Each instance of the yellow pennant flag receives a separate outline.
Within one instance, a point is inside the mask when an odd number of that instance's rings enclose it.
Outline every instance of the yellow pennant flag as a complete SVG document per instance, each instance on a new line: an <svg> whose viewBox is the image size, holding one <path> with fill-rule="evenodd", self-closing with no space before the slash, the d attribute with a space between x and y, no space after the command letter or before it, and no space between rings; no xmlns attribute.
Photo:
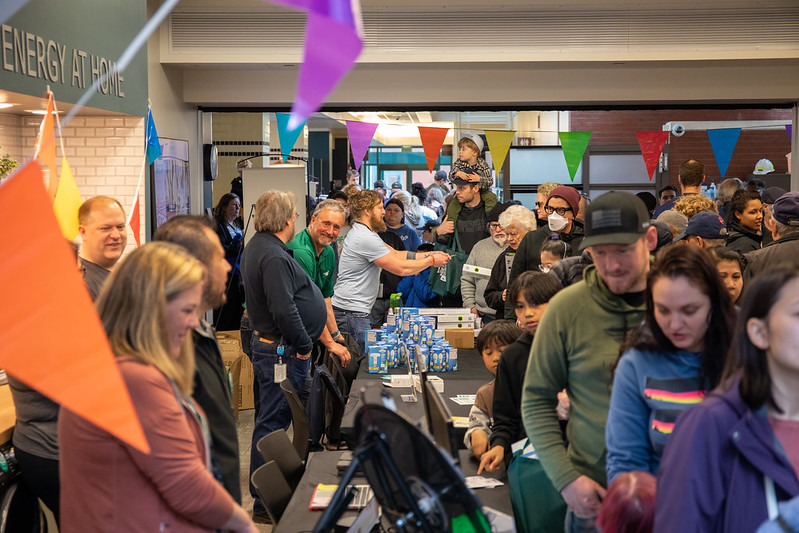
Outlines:
<svg viewBox="0 0 799 533"><path fill-rule="evenodd" d="M53 208L61 230L64 236L69 240L76 238L79 232L78 211L83 201L66 158L62 156L61 174L53 205Z"/></svg>
<svg viewBox="0 0 799 533"><path fill-rule="evenodd" d="M502 167L516 132L512 130L484 130L488 144L489 150L491 154L494 169L498 175Z"/></svg>

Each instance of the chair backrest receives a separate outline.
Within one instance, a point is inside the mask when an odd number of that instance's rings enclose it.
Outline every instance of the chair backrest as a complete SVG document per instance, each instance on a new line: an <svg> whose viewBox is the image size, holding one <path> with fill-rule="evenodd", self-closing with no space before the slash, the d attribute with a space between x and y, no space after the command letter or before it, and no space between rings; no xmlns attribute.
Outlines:
<svg viewBox="0 0 799 533"><path fill-rule="evenodd" d="M291 411L293 423L293 439L292 443L300 458L304 462L307 458L309 452L310 442L310 431L308 418L303 405L299 397L288 379L281 381L280 386L288 402Z"/></svg>
<svg viewBox="0 0 799 533"><path fill-rule="evenodd" d="M292 491L296 488L304 472L304 466L292 443L284 429L278 429L260 439L257 444L257 448L266 462L273 461L277 464Z"/></svg>
<svg viewBox="0 0 799 533"><path fill-rule="evenodd" d="M277 525L283 514L292 496L292 492L275 461L269 461L256 469L251 476L252 483L255 487L264 506L273 523L273 527Z"/></svg>

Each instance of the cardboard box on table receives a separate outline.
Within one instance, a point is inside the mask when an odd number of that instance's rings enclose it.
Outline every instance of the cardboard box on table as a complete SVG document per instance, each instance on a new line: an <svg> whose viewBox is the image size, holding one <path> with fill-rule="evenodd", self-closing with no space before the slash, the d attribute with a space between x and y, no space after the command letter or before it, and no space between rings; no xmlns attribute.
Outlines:
<svg viewBox="0 0 799 533"><path fill-rule="evenodd" d="M449 342L451 346L456 348L473 349L474 347L474 328L446 328L444 332L445 339Z"/></svg>
<svg viewBox="0 0 799 533"><path fill-rule="evenodd" d="M240 337L240 331L219 331L217 336L223 360L229 369L233 385L234 415L238 415L237 410L254 409L253 396L253 385L254 373L252 365L249 359L242 351Z"/></svg>

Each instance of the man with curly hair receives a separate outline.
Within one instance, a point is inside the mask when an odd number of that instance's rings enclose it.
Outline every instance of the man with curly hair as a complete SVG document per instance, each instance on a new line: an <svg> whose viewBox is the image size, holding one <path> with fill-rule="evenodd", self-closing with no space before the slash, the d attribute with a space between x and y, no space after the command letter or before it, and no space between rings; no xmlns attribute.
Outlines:
<svg viewBox="0 0 799 533"><path fill-rule="evenodd" d="M718 208L713 200L697 195L681 196L674 205L673 210L684 214L689 220L698 213L705 211L709 211L714 213L718 213Z"/></svg>

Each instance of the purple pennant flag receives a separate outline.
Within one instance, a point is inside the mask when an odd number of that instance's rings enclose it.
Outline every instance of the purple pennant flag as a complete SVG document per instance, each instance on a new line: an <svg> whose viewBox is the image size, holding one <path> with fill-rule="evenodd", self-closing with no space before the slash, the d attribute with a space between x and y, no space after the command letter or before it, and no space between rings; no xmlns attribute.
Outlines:
<svg viewBox="0 0 799 533"><path fill-rule="evenodd" d="M789 142L792 142L792 126L791 124L787 124L785 127L789 138Z"/></svg>
<svg viewBox="0 0 799 533"><path fill-rule="evenodd" d="M369 123L354 121L346 121L346 125L352 153L356 170L359 170L367 151L376 131L378 124L374 123Z"/></svg>
<svg viewBox="0 0 799 533"><path fill-rule="evenodd" d="M358 0L271 0L272 2L308 12L305 39L304 60L299 72L297 90L291 112L288 128L293 129L303 123L310 115L321 107L327 97L344 76L352 67L363 49L361 12Z"/></svg>

